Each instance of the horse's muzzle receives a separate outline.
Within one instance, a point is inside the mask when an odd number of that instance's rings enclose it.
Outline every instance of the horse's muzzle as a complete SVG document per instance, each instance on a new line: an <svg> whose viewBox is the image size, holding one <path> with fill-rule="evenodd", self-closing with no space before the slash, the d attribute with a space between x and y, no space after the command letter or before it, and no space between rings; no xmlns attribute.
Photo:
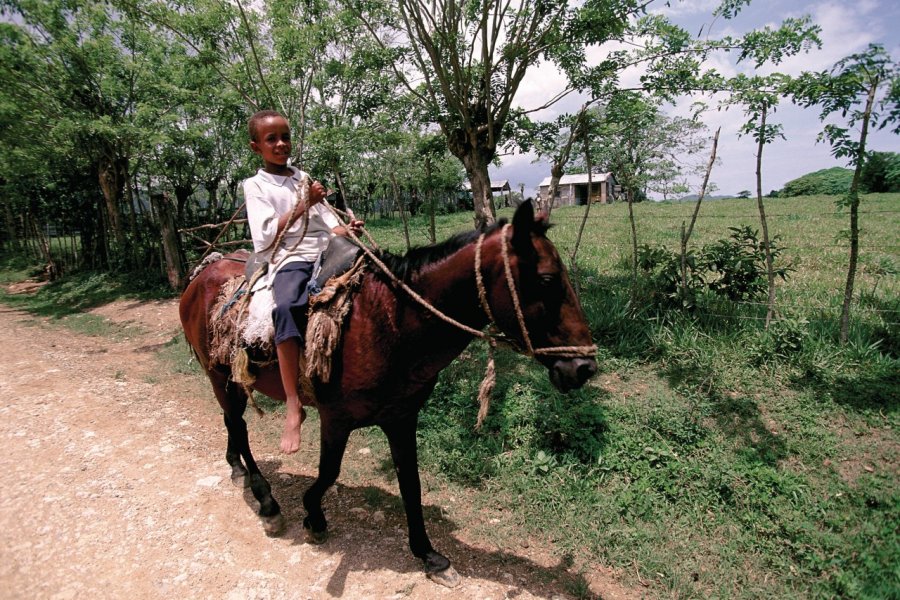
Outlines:
<svg viewBox="0 0 900 600"><path fill-rule="evenodd" d="M576 358L572 359L561 359L554 362L549 368L549 373L550 379L554 386L561 391L565 392L582 387L597 371L597 364L595 360L591 358Z"/></svg>

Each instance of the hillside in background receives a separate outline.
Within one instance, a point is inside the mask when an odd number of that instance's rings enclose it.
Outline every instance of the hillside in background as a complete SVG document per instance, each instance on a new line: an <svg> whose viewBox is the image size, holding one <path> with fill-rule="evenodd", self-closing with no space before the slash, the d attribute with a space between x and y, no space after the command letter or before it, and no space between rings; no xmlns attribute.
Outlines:
<svg viewBox="0 0 900 600"><path fill-rule="evenodd" d="M785 184L784 188L778 194L782 197L792 197L806 195L838 195L846 193L849 189L853 174L851 169L839 167L833 167L806 174Z"/></svg>

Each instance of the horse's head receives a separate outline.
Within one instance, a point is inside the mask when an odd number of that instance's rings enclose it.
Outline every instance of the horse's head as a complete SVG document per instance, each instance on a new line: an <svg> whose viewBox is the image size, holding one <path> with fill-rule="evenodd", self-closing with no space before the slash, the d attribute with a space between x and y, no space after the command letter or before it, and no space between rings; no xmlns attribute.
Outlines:
<svg viewBox="0 0 900 600"><path fill-rule="evenodd" d="M594 346L585 316L557 250L545 235L549 226L543 218L536 220L531 202L525 202L516 211L512 225L500 229L499 233L485 241L485 252L498 253L483 268L488 307L495 321L505 335L515 340L521 350L531 354L547 367L552 383L562 391L580 388L597 370Z"/></svg>

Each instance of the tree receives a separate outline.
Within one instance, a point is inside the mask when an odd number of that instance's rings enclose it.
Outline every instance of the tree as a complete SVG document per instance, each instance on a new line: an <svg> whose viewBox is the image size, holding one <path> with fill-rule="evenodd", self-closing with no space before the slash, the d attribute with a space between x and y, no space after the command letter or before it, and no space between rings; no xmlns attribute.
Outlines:
<svg viewBox="0 0 900 600"><path fill-rule="evenodd" d="M134 150L146 133L135 124L135 116L143 110L142 99L157 83L153 69L148 69L148 56L159 50L161 42L108 4L99 2L23 1L3 2L4 15L11 20L4 24L3 48L10 56L4 58L0 78L5 95L30 108L32 117L38 121L55 151L90 160L104 200L104 216L115 241L114 252L122 265L130 261L129 241L123 214L133 212L133 205L123 207L123 195ZM105 263L109 244L105 243L101 253Z"/></svg>
<svg viewBox="0 0 900 600"><path fill-rule="evenodd" d="M446 138L450 152L462 162L471 183L475 204L475 223L480 227L495 221L488 168L503 140L504 128L509 120L517 92L527 71L543 58L550 58L558 63L583 63L583 44L607 41L624 30L629 15L638 11L638 3L630 0L596 0L587 2L576 10L563 1L525 0L515 6L502 2L464 2L453 0L430 4L416 0L399 0L395 15L384 5L363 15L373 36L386 50L392 48L412 66L412 73L397 65L395 72L410 94L418 100ZM412 83L417 76L423 79L422 85Z"/></svg>
<svg viewBox="0 0 900 600"><path fill-rule="evenodd" d="M900 67L880 45L871 45L864 51L839 60L829 72L803 73L790 88L796 102L806 106L819 106L821 121L838 112L846 121L846 128L832 123L826 124L818 139L828 141L836 158L846 158L854 170L849 191L838 204L850 210L850 255L840 320L840 341L845 344L849 338L849 319L859 255L859 192L862 172L868 157L866 146L870 126L880 128L890 125L894 133L900 133ZM859 136L855 139L851 137L850 129L859 126Z"/></svg>
<svg viewBox="0 0 900 600"><path fill-rule="evenodd" d="M510 136L522 152L533 151L538 160L543 159L549 160L551 177L546 197L539 197L539 208L544 208L547 214L551 215L560 179L564 176L576 139L585 135L584 120L589 104L585 104L576 115L563 114L553 121L539 122L533 121L524 114L518 115L514 122L514 126Z"/></svg>
<svg viewBox="0 0 900 600"><path fill-rule="evenodd" d="M702 111L697 110L692 118L668 117L662 111L662 101L652 96L638 92L621 92L612 96L609 100L589 110L592 151L596 163L613 172L624 191L633 201L645 198L648 190L661 188L664 181L687 173L696 174L703 169L700 154L704 144L702 136L706 128L699 117ZM584 164L576 160L572 166L574 172L583 172Z"/></svg>
<svg viewBox="0 0 900 600"><path fill-rule="evenodd" d="M756 195L766 261L768 288L767 310L765 326L768 327L774 315L776 297L774 260L762 192L762 159L765 146L772 143L779 137L784 139L782 126L768 121L771 114L775 112L780 93L789 86L789 78L779 73L766 77L747 77L740 75L731 80L732 93L725 104L740 105L747 119L740 131L741 135L751 135L757 143L756 162Z"/></svg>
<svg viewBox="0 0 900 600"><path fill-rule="evenodd" d="M853 176L853 170L840 167L831 167L802 175L802 176L787 182L784 187L779 193L779 197L790 197L812 195L844 195L848 192Z"/></svg>

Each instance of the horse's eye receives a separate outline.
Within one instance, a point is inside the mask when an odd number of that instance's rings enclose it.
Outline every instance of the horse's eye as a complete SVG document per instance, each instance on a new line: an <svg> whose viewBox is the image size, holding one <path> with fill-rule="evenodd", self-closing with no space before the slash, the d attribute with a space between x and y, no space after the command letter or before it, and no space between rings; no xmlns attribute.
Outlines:
<svg viewBox="0 0 900 600"><path fill-rule="evenodd" d="M547 287L551 286L557 280L557 276L554 274L540 274L539 276L540 282L542 286Z"/></svg>

